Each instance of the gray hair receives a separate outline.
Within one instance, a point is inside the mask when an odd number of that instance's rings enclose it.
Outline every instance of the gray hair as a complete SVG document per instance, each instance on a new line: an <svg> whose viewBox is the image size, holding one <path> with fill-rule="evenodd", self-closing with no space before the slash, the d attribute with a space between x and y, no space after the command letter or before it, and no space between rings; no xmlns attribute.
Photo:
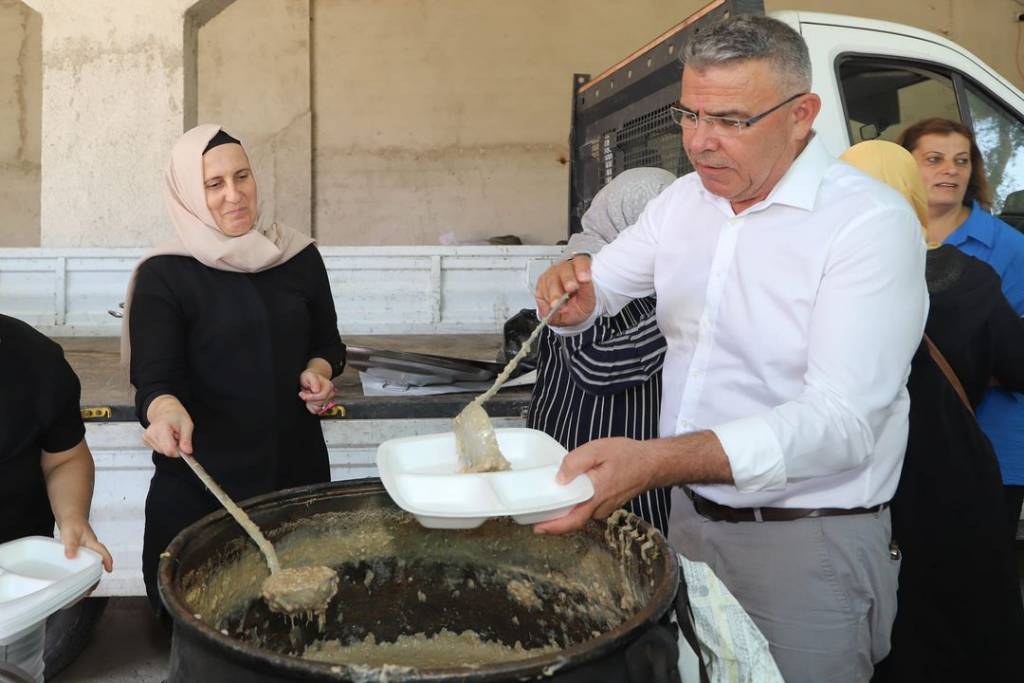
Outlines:
<svg viewBox="0 0 1024 683"><path fill-rule="evenodd" d="M684 65L700 70L708 67L750 60L765 60L772 63L780 85L794 88L798 92L810 91L812 78L811 66L807 45L800 34L784 22L762 15L741 14L724 20L693 36L685 45L679 57Z"/></svg>

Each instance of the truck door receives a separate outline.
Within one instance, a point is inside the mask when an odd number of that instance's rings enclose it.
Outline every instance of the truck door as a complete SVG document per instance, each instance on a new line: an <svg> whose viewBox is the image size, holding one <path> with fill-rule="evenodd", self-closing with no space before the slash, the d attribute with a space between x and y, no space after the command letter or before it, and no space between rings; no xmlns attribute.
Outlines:
<svg viewBox="0 0 1024 683"><path fill-rule="evenodd" d="M801 21L801 31L809 44L815 76L815 90L823 95L822 128L830 130L825 142L837 153L850 144L874 138L894 140L906 126L926 117L938 116L963 122L973 129L983 156L994 199L993 211L1012 223L1024 223L1024 191L1014 198L1013 194L1024 190L1024 96L978 59L941 38L928 39L929 33L908 31L908 36L893 33L894 24L874 24L880 28L867 28Z"/></svg>

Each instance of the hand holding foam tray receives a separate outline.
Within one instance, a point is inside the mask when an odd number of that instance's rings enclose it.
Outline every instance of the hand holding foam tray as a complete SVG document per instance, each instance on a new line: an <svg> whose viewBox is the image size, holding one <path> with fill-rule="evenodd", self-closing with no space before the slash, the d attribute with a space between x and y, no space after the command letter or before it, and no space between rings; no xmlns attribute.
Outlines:
<svg viewBox="0 0 1024 683"><path fill-rule="evenodd" d="M567 485L558 485L555 476L567 450L544 432L525 428L495 429L500 449L512 466L509 471L464 474L458 473L455 438L452 432L394 439L382 443L377 450L377 463L382 482L391 497L399 507L413 514L422 525L429 528L475 528L491 517L510 516L519 524L533 524L564 516L577 504L590 499L595 493L589 477L581 475Z"/></svg>

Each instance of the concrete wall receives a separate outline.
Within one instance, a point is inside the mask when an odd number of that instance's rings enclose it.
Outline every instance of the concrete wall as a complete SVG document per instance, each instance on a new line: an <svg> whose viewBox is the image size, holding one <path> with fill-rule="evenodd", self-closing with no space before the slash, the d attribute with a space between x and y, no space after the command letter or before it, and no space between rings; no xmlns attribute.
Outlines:
<svg viewBox="0 0 1024 683"><path fill-rule="evenodd" d="M309 234L311 221L311 130L309 52L309 0L237 0L198 30L198 122L218 122L245 144L257 175L261 209L265 217L284 222Z"/></svg>
<svg viewBox="0 0 1024 683"><path fill-rule="evenodd" d="M626 4L611 0L523 0L497 3L468 0L318 0L314 2L315 226L320 239L329 244L437 244L446 231L461 241L509 233L519 234L528 243L551 243L565 234L568 184L566 160L573 72L600 72L686 15L692 3L661 0L635 0Z"/></svg>
<svg viewBox="0 0 1024 683"><path fill-rule="evenodd" d="M38 246L40 242L40 174L41 72L41 16L18 0L0 0L0 247Z"/></svg>
<svg viewBox="0 0 1024 683"><path fill-rule="evenodd" d="M182 14L194 0L26 0L42 13L45 89L41 85L39 17L16 0L0 1L0 245L89 246L150 245L169 233L158 189L169 144L196 107L199 121L217 120L246 141L254 159L265 213L315 234L323 245L470 243L492 235L515 233L529 243L552 243L565 234L570 79L574 72L599 72L698 8L706 0L516 0L234 0L200 0L212 18L200 28L197 44L198 91L192 100L181 58ZM852 14L902 22L947 35L987 61L1019 87L1024 86L1017 53L1019 2L1010 0L767 0L768 9L801 9ZM40 210L40 91L45 124ZM97 211L97 196L108 201Z"/></svg>

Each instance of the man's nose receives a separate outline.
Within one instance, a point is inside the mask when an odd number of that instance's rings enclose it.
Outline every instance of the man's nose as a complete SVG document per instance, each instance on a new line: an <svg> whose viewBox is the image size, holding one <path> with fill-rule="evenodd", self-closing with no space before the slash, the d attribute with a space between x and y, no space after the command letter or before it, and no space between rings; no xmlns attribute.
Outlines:
<svg viewBox="0 0 1024 683"><path fill-rule="evenodd" d="M684 134L684 144L692 151L702 152L703 151L713 151L717 146L718 139L712 132L712 127L704 121L698 119L696 128L691 129Z"/></svg>

